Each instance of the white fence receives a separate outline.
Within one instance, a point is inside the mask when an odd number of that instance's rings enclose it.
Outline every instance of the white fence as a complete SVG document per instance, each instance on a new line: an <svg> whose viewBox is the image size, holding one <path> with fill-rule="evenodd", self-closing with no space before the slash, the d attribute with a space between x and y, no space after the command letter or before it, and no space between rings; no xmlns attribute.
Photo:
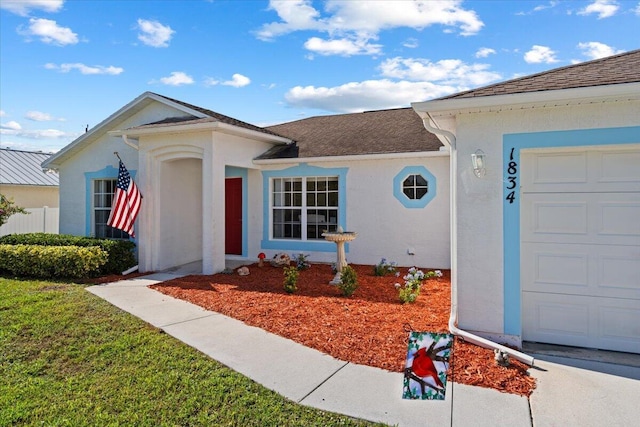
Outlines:
<svg viewBox="0 0 640 427"><path fill-rule="evenodd" d="M0 226L0 236L11 234L19 234L37 232L42 232L58 234L59 230L58 226L59 214L59 208L50 208L46 206L42 208L27 208L26 210L29 214L13 214L4 225Z"/></svg>

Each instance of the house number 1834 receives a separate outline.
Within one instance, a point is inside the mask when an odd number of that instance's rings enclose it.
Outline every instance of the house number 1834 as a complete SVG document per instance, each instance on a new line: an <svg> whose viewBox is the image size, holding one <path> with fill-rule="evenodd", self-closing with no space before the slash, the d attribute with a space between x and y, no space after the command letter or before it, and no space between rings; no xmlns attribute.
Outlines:
<svg viewBox="0 0 640 427"><path fill-rule="evenodd" d="M517 169L518 165L516 161L514 161L514 148L512 148L510 154L509 161L507 167L507 177L506 188L508 192L506 198L510 204L514 203L515 197L515 190L517 186Z"/></svg>

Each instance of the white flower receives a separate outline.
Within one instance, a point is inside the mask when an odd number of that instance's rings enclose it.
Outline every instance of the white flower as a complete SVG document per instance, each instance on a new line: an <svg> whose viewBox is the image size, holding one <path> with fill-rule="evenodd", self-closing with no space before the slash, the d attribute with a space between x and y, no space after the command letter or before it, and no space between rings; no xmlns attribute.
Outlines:
<svg viewBox="0 0 640 427"><path fill-rule="evenodd" d="M397 290L398 289L401 287L401 284L399 283L395 283L394 286Z"/></svg>

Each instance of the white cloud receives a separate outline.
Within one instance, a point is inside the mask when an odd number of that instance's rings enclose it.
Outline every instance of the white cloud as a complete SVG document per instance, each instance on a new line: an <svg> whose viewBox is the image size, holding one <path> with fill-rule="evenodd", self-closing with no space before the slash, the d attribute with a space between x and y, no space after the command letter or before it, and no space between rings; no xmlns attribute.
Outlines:
<svg viewBox="0 0 640 427"><path fill-rule="evenodd" d="M436 85L429 82L411 82L405 81L395 82L387 79L348 83L335 87L297 86L289 90L285 95L286 100L291 106L318 109L334 112L347 113L358 112L366 110L403 107L409 106L411 102L418 100L425 100L455 92L456 88Z"/></svg>
<svg viewBox="0 0 640 427"><path fill-rule="evenodd" d="M333 87L298 86L289 90L284 97L291 106L319 109L334 112L347 113L373 109L404 107L417 100L426 100L483 85L500 79L502 75L488 70L489 66L485 64L468 64L454 59L431 62L425 59L403 58L398 57L383 61L379 67L384 78L379 80L369 80L361 82L353 82Z"/></svg>
<svg viewBox="0 0 640 427"><path fill-rule="evenodd" d="M475 53L475 57L478 58L485 58L489 56L491 54L496 54L496 52L494 49L490 48L482 47Z"/></svg>
<svg viewBox="0 0 640 427"><path fill-rule="evenodd" d="M166 26L156 21L142 19L138 19L138 29L141 31L138 35L138 39L146 45L154 47L168 47L171 39L175 31L168 26Z"/></svg>
<svg viewBox="0 0 640 427"><path fill-rule="evenodd" d="M22 129L22 127L18 122L14 121L10 121L8 122L0 125L0 128L4 130L6 130L17 131Z"/></svg>
<svg viewBox="0 0 640 427"><path fill-rule="evenodd" d="M612 16L616 14L619 9L619 6L617 2L613 0L595 0L595 1L579 11L578 12L579 15L584 15L597 14L599 19L607 18Z"/></svg>
<svg viewBox="0 0 640 427"><path fill-rule="evenodd" d="M313 36L304 46L324 55L335 54L344 55L359 46L358 54L367 54L374 55L380 52L381 46L369 44L369 40L377 40L378 33L384 30L404 27L419 30L434 25L444 25L448 30L457 29L460 34L466 36L478 33L484 25L474 11L462 9L460 0L447 0L437 1L421 0L400 2L387 0L369 2L329 0L325 3L324 16L314 8L311 0L271 0L269 8L277 13L282 21L265 24L257 33L258 39L271 40L281 35L297 31L316 31L329 34L328 42Z"/></svg>
<svg viewBox="0 0 640 427"><path fill-rule="evenodd" d="M0 110L0 117L2 117L6 116L6 112L4 110Z"/></svg>
<svg viewBox="0 0 640 427"><path fill-rule="evenodd" d="M549 63L547 64L558 62L557 58L555 56L556 52L545 46L535 45L530 50L524 54L524 60L528 63Z"/></svg>
<svg viewBox="0 0 640 427"><path fill-rule="evenodd" d="M42 42L61 46L78 43L78 36L69 28L59 26L56 21L42 18L31 18L29 21L29 26L26 30L21 27L18 28L18 33L27 36L32 36L39 37Z"/></svg>
<svg viewBox="0 0 640 427"><path fill-rule="evenodd" d="M368 43L368 39L355 39L355 40L346 38L340 39L324 40L317 37L313 37L305 42L304 47L310 51L324 56L335 55L345 56L360 55L375 55L381 53L381 45Z"/></svg>
<svg viewBox="0 0 640 427"><path fill-rule="evenodd" d="M57 12L62 8L64 1L62 0L2 0L0 3L0 8L22 16L28 16L31 10L40 10L51 13L53 12Z"/></svg>
<svg viewBox="0 0 640 427"><path fill-rule="evenodd" d="M415 38L410 38L403 42L403 46L409 48L415 48L419 47L419 40Z"/></svg>
<svg viewBox="0 0 640 427"><path fill-rule="evenodd" d="M582 50L583 55L585 56L590 60L597 59L613 55L624 52L623 50L618 50L607 45L599 42L588 42L584 43L579 43L578 48Z"/></svg>
<svg viewBox="0 0 640 427"><path fill-rule="evenodd" d="M640 16L640 1L634 10L634 13L639 16Z"/></svg>
<svg viewBox="0 0 640 427"><path fill-rule="evenodd" d="M81 74L88 75L96 75L101 74L114 75L118 75L125 71L122 67L108 66L99 66L101 65L90 66L80 63L66 63L58 65L51 63L47 63L44 67L50 70L57 70L63 73L67 73L73 70L78 70Z"/></svg>
<svg viewBox="0 0 640 427"><path fill-rule="evenodd" d="M243 75L236 73L237 74L233 74L232 79L224 82L223 81L222 85L230 86L240 88L238 87L243 87L249 85L252 81L247 77Z"/></svg>
<svg viewBox="0 0 640 427"><path fill-rule="evenodd" d="M452 59L441 60L434 63L424 59L402 58L396 57L384 61L380 66L383 76L399 79L405 79L415 81L437 82L449 86L453 86L462 91L470 86L477 86L484 85L502 78L500 74L494 72L488 71L489 65L485 64L465 64L462 60Z"/></svg>
<svg viewBox="0 0 640 427"><path fill-rule="evenodd" d="M61 118L56 118L51 115L52 114L36 111L28 111L25 116L26 119L34 121L66 121L65 119Z"/></svg>
<svg viewBox="0 0 640 427"><path fill-rule="evenodd" d="M170 76L160 78L160 82L163 84L173 86L178 86L192 84L194 83L194 79L186 73L180 71L172 72Z"/></svg>

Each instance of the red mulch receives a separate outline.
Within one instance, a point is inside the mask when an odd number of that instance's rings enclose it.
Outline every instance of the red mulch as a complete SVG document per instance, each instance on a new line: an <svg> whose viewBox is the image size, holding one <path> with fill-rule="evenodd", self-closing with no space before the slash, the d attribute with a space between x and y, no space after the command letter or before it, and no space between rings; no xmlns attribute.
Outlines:
<svg viewBox="0 0 640 427"><path fill-rule="evenodd" d="M219 274L209 276L191 275L150 286L165 294L188 301L210 310L221 313L331 355L337 359L397 372L403 372L407 350L408 328L417 331L448 332L447 328L450 306L450 271L443 271L444 277L425 281L419 298L412 304L401 304L394 283L403 281L393 276L378 277L373 275L373 266L353 265L358 275L359 287L351 297L343 297L338 288L327 283L333 278L330 265L317 264L300 273L297 292L288 295L283 288L283 269L267 265L260 267L256 264L248 266L251 275ZM460 383L496 389L505 392L529 396L535 387L535 379L529 376L526 365L513 360L510 367L499 367L494 360L493 352L456 339L450 364L450 380ZM401 275L405 275L407 269L401 269Z"/></svg>

